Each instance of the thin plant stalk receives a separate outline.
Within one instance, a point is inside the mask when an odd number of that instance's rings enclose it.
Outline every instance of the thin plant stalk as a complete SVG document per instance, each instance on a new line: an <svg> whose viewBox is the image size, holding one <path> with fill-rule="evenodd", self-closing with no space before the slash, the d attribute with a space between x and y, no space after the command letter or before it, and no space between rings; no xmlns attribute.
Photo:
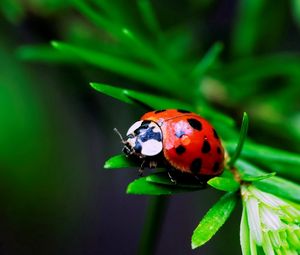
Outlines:
<svg viewBox="0 0 300 255"><path fill-rule="evenodd" d="M161 229L164 219L169 199L168 196L154 196L150 198L149 203L141 237L138 250L138 255L154 255L155 251L160 234Z"/></svg>

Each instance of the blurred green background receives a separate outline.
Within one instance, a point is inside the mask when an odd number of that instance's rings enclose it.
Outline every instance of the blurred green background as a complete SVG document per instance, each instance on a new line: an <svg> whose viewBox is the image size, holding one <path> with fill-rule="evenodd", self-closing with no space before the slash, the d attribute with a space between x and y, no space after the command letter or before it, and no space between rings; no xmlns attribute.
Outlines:
<svg viewBox="0 0 300 255"><path fill-rule="evenodd" d="M126 185L138 175L136 169L126 169L118 171L104 171L102 167L105 159L121 151L121 145L112 130L115 126L122 132L146 110L134 106L128 106L116 100L100 94L90 88L89 81L140 89L140 81L105 67L99 68L71 55L58 54L50 46L50 40L65 41L81 47L102 51L111 56L131 57L130 53L113 41L85 17L73 1L43 0L1 0L0 5L0 207L0 254L135 254L143 224L147 197L125 195ZM300 153L300 32L300 0L285 1L231 0L222 1L208 0L162 1L152 0L153 6L161 25L158 33L165 42L166 48L162 49L182 72L201 59L216 41L223 42L223 50L219 59L198 81L199 94L207 103L239 121L242 111L248 111L251 121L249 133L251 138L267 145ZM190 194L172 196L157 249L157 254L225 254L240 254L238 230L240 213L236 211L231 220L207 245L195 251L190 250L190 236L199 219L217 199L220 193L211 189ZM150 44L154 43L149 32L143 28L135 1L116 0L111 2L103 1L102 9L109 5L111 19L135 28ZM143 90L167 95L170 92L147 86ZM96 7L98 1L87 1ZM42 45L34 49L30 45Z"/></svg>

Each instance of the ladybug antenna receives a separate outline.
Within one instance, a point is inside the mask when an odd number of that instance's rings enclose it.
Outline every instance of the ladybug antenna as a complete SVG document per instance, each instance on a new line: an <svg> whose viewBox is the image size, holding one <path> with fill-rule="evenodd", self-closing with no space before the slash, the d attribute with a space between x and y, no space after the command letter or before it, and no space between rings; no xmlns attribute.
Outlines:
<svg viewBox="0 0 300 255"><path fill-rule="evenodd" d="M121 134L118 130L117 128L112 129L115 131L115 132L120 138L123 144L125 144L126 143Z"/></svg>

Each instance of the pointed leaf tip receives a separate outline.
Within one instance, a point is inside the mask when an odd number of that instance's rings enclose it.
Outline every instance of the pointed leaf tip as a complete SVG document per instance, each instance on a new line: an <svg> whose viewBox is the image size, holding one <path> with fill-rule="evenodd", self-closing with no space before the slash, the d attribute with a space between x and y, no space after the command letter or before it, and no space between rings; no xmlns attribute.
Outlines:
<svg viewBox="0 0 300 255"><path fill-rule="evenodd" d="M234 192L238 190L240 186L240 184L232 178L222 177L215 177L211 179L210 179L207 183L214 188L220 190L230 192Z"/></svg>
<svg viewBox="0 0 300 255"><path fill-rule="evenodd" d="M107 160L104 164L104 168L107 169L116 169L121 168L136 167L136 163L131 161L123 154L120 154L113 156Z"/></svg>
<svg viewBox="0 0 300 255"><path fill-rule="evenodd" d="M98 90L97 83L91 82L89 84L93 89Z"/></svg>
<svg viewBox="0 0 300 255"><path fill-rule="evenodd" d="M192 237L192 244L191 242L192 249L194 249L201 246L211 239L227 220L235 207L236 206L237 198L236 194L231 192L226 194L208 211L194 231Z"/></svg>
<svg viewBox="0 0 300 255"><path fill-rule="evenodd" d="M55 41L50 41L51 46L55 48L58 48L59 46L59 42Z"/></svg>

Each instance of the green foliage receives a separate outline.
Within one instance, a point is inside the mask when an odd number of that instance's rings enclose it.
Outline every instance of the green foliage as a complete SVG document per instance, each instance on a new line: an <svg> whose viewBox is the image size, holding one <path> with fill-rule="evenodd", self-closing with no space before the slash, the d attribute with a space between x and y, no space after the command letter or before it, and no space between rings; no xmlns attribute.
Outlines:
<svg viewBox="0 0 300 255"><path fill-rule="evenodd" d="M220 177L215 177L211 179L207 182L207 183L214 188L216 188L216 189L228 192L234 192L238 190L240 185L239 184L239 183L232 178Z"/></svg>
<svg viewBox="0 0 300 255"><path fill-rule="evenodd" d="M130 167L136 166L136 163L133 162L127 159L124 154L119 154L121 155L116 155L107 160L104 165L104 168L109 169L114 169Z"/></svg>
<svg viewBox="0 0 300 255"><path fill-rule="evenodd" d="M236 205L237 201L237 197L235 193L227 193L208 211L199 224L195 230L192 236L192 248L194 249L204 244L212 238L212 237L226 221L229 217Z"/></svg>
<svg viewBox="0 0 300 255"><path fill-rule="evenodd" d="M300 139L298 102L300 75L300 55L287 52L270 54L284 28L282 21L285 17L288 4L283 1L279 2L243 0L239 2L238 12L231 36L231 46L229 50L219 41L208 48L196 42L184 23L177 23L163 26L160 21L163 17L159 16L149 0L138 0L134 5L139 15L139 19L132 14L132 7L121 2L73 0L69 3L91 23L85 27L88 37L75 40L69 37L61 41L52 41L49 47L42 45L20 47L17 55L24 60L30 60L74 64L80 66L86 64L94 68L104 70L121 79L118 87L96 82L89 84L96 90L123 102L141 107L146 110L172 108L186 109L197 113L208 119L215 127L221 137L228 156L225 162L225 171L221 176L210 179L208 183L211 187L228 192L208 212L195 230L192 239L192 247L196 248L207 242L224 223L228 219L238 200L237 193L250 187L248 193L252 196L251 189L258 189L272 194L281 199L300 203L300 166L299 145ZM174 184L164 170L136 179L127 186L127 194L150 195L169 195L202 190L205 185L179 180ZM256 205L256 201L249 201L244 195L240 235L243 255L256 253L251 234L251 230L247 224L253 211L256 216L258 210L252 209L251 204ZM104 167L108 169L131 167L139 167L138 163L132 161L122 155L116 155L106 161ZM252 139L247 139L248 123L248 115L244 113L240 133L235 127L235 120L219 109L226 109L232 113L243 111L248 112L251 117ZM6 15L14 20L22 11L12 4ZM299 26L299 1L292 1L294 18ZM292 152L276 149L271 146L279 141L286 141L287 146ZM269 146L254 142L259 135L270 137L264 140ZM274 90L268 89L278 77L282 78ZM264 250L270 251L270 245L262 246ZM192 0L194 6L203 5ZM263 37L268 30L268 41ZM135 84L135 89L129 88L131 83ZM227 58L222 59L222 49ZM265 237L264 242L268 243L269 238Z"/></svg>
<svg viewBox="0 0 300 255"><path fill-rule="evenodd" d="M237 146L235 150L235 152L228 163L229 168L230 167L233 167L235 162L239 157L241 153L245 140L247 135L248 129L248 117L247 113L244 113L243 116L242 124L240 134L239 140Z"/></svg>
<svg viewBox="0 0 300 255"><path fill-rule="evenodd" d="M297 184L282 178L274 176L273 177L261 179L267 174L257 167L246 161L238 160L236 165L241 173L241 177L246 176L246 180L250 178L260 179L262 180L254 181L253 185L265 191L273 194L299 203L300 201L300 186Z"/></svg>
<svg viewBox="0 0 300 255"><path fill-rule="evenodd" d="M179 182L175 185L170 179L166 172L153 173L148 176L137 179L130 183L127 188L127 194L144 195L170 195L174 194L194 191L205 188L203 185L190 185L189 183Z"/></svg>

